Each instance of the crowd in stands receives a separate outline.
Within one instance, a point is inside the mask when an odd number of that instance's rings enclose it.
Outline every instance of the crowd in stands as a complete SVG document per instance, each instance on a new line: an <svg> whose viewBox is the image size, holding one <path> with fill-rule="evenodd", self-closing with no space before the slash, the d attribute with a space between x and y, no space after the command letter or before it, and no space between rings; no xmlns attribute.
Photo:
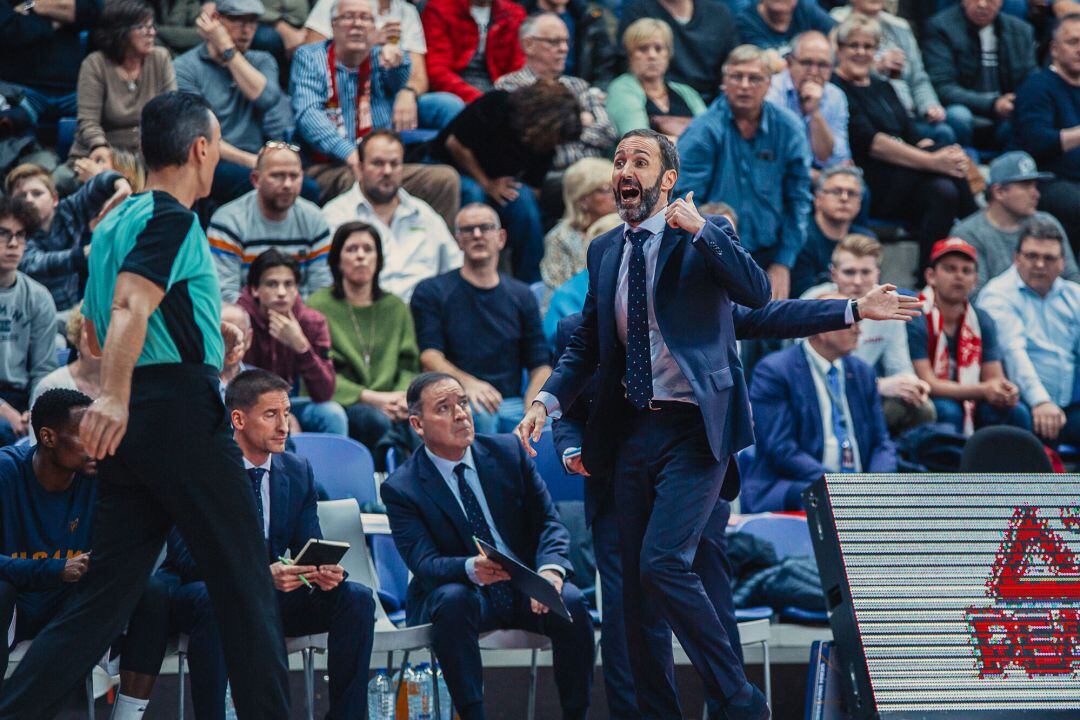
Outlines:
<svg viewBox="0 0 1080 720"><path fill-rule="evenodd" d="M1073 243L1080 243L1080 4L950 0L930 4L888 0L526 0L317 0L4 0L0 13L0 446L29 435L55 455L35 471L73 482L58 425L100 391L100 364L80 312L95 226L146 183L140 156L140 113L150 98L175 89L204 97L221 124L222 141L211 194L194 207L215 258L225 318L247 333L244 357L221 371L223 391L247 369L271 371L289 400L289 429L347 435L369 447L381 469L390 447L407 457L423 444L406 389L422 371L446 373L472 406L477 433L509 432L550 373L558 322L580 311L588 288L586 257L591 239L620 225L611 188L611 155L620 135L649 127L676 141L682 164L676 194L729 221L770 280L773 300L860 298L881 282L921 295L924 315L911 322L871 320L783 345L744 340L757 442L745 466L743 511L798 510L803 489L823 472L910 470L897 448L904 433L928 424L965 437L983 425L1006 424L1032 431L1051 448L1080 445L1080 275ZM884 247L899 239L918 243L916 278L883 274ZM40 397L65 406L43 409L44 427L30 411ZM0 565L0 610L7 602L5 565ZM0 473L25 473L21 459ZM78 562L61 571L78 581ZM408 504L407 486L392 501Z"/></svg>

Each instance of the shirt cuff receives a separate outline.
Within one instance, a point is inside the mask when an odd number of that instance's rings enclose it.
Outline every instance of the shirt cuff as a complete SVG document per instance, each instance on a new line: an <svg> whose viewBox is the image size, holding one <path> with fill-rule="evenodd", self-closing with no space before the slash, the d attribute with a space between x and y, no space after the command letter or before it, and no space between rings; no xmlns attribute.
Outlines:
<svg viewBox="0 0 1080 720"><path fill-rule="evenodd" d="M568 462L569 458L564 454L562 457L562 461L564 468L568 473L572 474L576 474L576 472L569 469ZM581 448L573 447L571 448L567 448L567 451L580 451ZM573 457L580 457L580 455L576 455Z"/></svg>
<svg viewBox="0 0 1080 720"><path fill-rule="evenodd" d="M538 401L544 405L548 416L555 421L561 417L561 408L558 399L552 394L546 391L540 391L534 399L534 402Z"/></svg>
<svg viewBox="0 0 1080 720"><path fill-rule="evenodd" d="M475 557L470 557L465 562L465 570L470 580L477 585L482 585L478 579L474 567L476 559Z"/></svg>
<svg viewBox="0 0 1080 720"><path fill-rule="evenodd" d="M551 570L559 574L563 578L565 579L566 573L565 569L561 566L554 564L546 564L537 569L538 574L542 573L546 570Z"/></svg>
<svg viewBox="0 0 1080 720"><path fill-rule="evenodd" d="M854 318L852 302L849 301L846 305L845 310L845 317L844 315L845 324L850 325L854 324Z"/></svg>

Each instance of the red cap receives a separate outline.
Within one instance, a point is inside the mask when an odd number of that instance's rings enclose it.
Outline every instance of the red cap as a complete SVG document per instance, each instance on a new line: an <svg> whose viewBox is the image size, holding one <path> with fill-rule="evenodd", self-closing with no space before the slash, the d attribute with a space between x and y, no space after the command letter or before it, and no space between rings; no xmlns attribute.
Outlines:
<svg viewBox="0 0 1080 720"><path fill-rule="evenodd" d="M932 247L929 260L931 266L944 255L952 253L958 253L967 256L973 261L977 262L978 258L976 249L963 239L956 237L950 237L937 241Z"/></svg>

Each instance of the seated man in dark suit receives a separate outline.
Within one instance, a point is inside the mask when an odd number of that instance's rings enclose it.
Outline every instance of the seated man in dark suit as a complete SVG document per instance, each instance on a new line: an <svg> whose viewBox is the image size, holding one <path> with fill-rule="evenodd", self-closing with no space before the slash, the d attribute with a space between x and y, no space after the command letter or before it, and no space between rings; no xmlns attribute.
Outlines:
<svg viewBox="0 0 1080 720"><path fill-rule="evenodd" d="M424 450L417 452L383 485L382 492L395 542L413 575L408 592L408 624L434 623L434 648L443 669L454 705L462 720L484 719L481 657L478 642L480 633L503 628L519 628L549 636L553 644L554 673L565 718L585 719L589 705L593 660L593 630L584 599L577 587L563 580L572 567L568 559L569 535L558 516L541 477L518 441L510 436L475 436L468 397L460 382L446 373L424 373L412 380L407 395L411 425L424 442ZM574 621L570 624L511 587L505 570L479 553L473 537L483 539L538 571L558 589Z"/></svg>
<svg viewBox="0 0 1080 720"><path fill-rule="evenodd" d="M374 599L370 588L344 579L344 569L338 565L317 567L288 565L279 560L288 549L294 558L310 538L322 538L317 512L317 499L312 467L306 459L283 450L288 433L290 384L268 371L253 369L239 373L227 387L225 399L263 526L282 623L287 637L329 632L329 717L364 718L367 710L368 670L374 634ZM188 633L193 702L198 720L223 720L226 688L226 666L212 604L199 570L176 529L170 535L166 562L155 576L129 624L126 652L121 661L123 695L148 698L153 678L146 671L160 666L169 634ZM153 586L165 584L167 592L153 592Z"/></svg>
<svg viewBox="0 0 1080 720"><path fill-rule="evenodd" d="M888 435L873 369L851 355L858 343L858 324L846 329L820 333L796 345L764 358L756 369L749 395L755 422L756 454L743 482L743 511L803 510L801 492L825 473L850 472L889 473L897 471L895 447Z"/></svg>

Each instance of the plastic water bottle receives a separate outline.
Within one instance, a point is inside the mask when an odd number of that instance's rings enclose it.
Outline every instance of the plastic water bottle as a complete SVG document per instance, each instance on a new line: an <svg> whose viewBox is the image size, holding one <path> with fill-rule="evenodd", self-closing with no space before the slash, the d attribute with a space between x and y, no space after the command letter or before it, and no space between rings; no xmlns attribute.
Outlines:
<svg viewBox="0 0 1080 720"><path fill-rule="evenodd" d="M368 684L368 720L394 720L394 709L393 686L385 668L379 669L373 679Z"/></svg>
<svg viewBox="0 0 1080 720"><path fill-rule="evenodd" d="M411 706L415 683L415 674L410 664L406 666L396 673L393 682L393 687L398 689L395 699L396 720L410 720L411 716Z"/></svg>
<svg viewBox="0 0 1080 720"><path fill-rule="evenodd" d="M439 709L442 720L452 720L454 717L454 710L448 687L446 683L440 666L436 663L434 667L434 672L437 679L438 687Z"/></svg>
<svg viewBox="0 0 1080 720"><path fill-rule="evenodd" d="M418 687L419 711L416 720L432 720L434 717L434 700L432 687L434 675L430 665L427 663L423 663L417 668L416 679Z"/></svg>
<svg viewBox="0 0 1080 720"><path fill-rule="evenodd" d="M238 718L234 703L231 694L231 684L227 683L225 699L225 720L238 720Z"/></svg>
<svg viewBox="0 0 1080 720"><path fill-rule="evenodd" d="M423 666L421 665L415 668L410 668L406 681L408 684L408 720L419 720L424 717L421 705L420 690L420 683L423 671Z"/></svg>

